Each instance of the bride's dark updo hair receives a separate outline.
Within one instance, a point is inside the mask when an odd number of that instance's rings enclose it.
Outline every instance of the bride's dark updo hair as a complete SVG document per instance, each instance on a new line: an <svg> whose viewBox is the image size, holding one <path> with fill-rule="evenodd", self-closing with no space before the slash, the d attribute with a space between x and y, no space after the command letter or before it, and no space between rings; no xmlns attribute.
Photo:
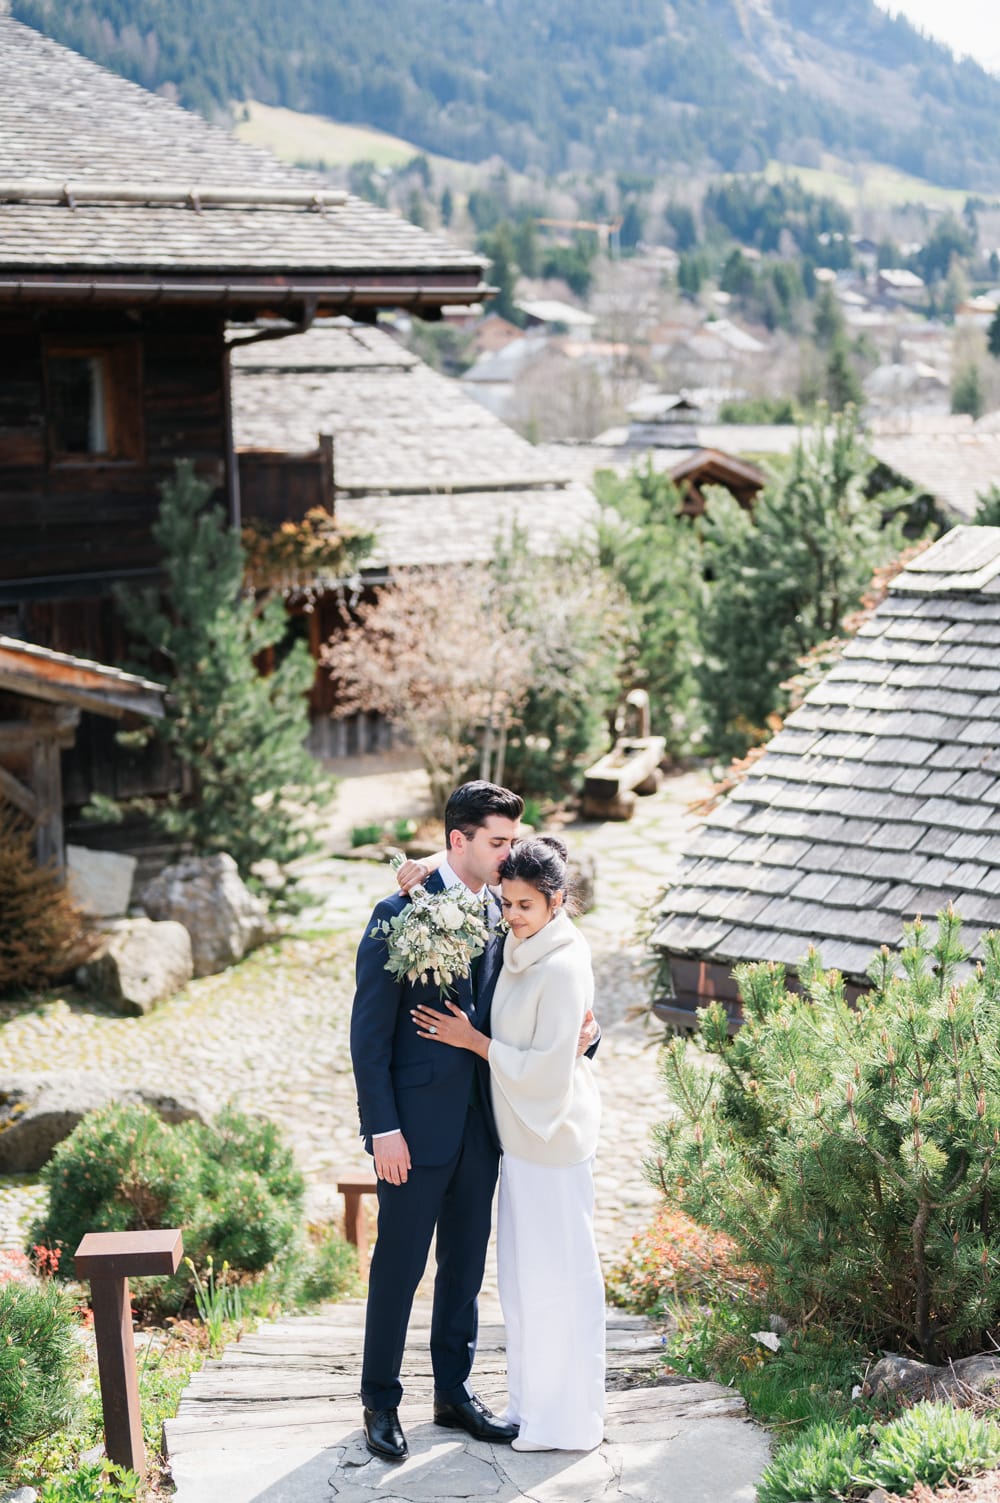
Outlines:
<svg viewBox="0 0 1000 1503"><path fill-rule="evenodd" d="M500 879L522 880L546 897L550 907L555 894L561 893L568 908L570 901L568 878L568 849L558 837L546 835L518 841L499 868Z"/></svg>

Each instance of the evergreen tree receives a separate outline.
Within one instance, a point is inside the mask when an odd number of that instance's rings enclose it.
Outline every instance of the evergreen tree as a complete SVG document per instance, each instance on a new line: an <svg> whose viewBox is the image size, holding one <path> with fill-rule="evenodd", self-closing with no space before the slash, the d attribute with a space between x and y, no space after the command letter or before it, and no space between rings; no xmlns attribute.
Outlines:
<svg viewBox="0 0 1000 1503"><path fill-rule="evenodd" d="M529 216L521 220L514 233L514 251L519 272L522 276L530 278L537 276L539 256L535 220Z"/></svg>
<svg viewBox="0 0 1000 1503"><path fill-rule="evenodd" d="M960 367L954 376L951 395L951 411L955 414L968 414L974 419L979 419L984 409L984 399L979 366L973 361Z"/></svg>
<svg viewBox="0 0 1000 1503"><path fill-rule="evenodd" d="M649 466L622 479L603 472L597 479L598 496L606 510L606 518L598 530L600 564L610 571L630 601L632 618L625 680L629 687L644 687L650 695L653 729L666 737L671 754L687 753L700 736L696 691L695 665L699 656L697 634L702 586L702 564L699 538L690 519L682 514L682 497L668 477L658 474Z"/></svg>
<svg viewBox="0 0 1000 1503"><path fill-rule="evenodd" d="M454 200L452 191L450 187L446 186L442 192L440 202L440 215L442 224L446 227L451 225L454 212Z"/></svg>
<svg viewBox="0 0 1000 1503"><path fill-rule="evenodd" d="M311 842L303 822L325 787L316 764L304 746L309 727L307 696L316 671L307 647L301 641L286 651L289 624L283 600L275 596L261 605L244 588L245 555L240 537L228 528L224 511L211 500L211 489L185 460L177 464L174 478L161 487L161 510L152 534L162 551L165 586L162 600L153 592L120 591L119 598L127 626L146 656L168 664L171 689L167 717L153 726L183 770L185 790L151 813L164 829L205 855L224 850L233 856L245 878L258 860L271 859L283 865L308 849ZM269 674L259 673L255 661L273 655L277 662Z"/></svg>
<svg viewBox="0 0 1000 1503"><path fill-rule="evenodd" d="M509 224L505 223L498 226L496 230L479 236L478 249L490 259L490 278L498 290L490 305L490 311L515 323L521 323L521 317L515 305L515 292L517 277L515 252Z"/></svg>
<svg viewBox="0 0 1000 1503"><path fill-rule="evenodd" d="M843 316L832 286L829 282L824 282L816 299L814 315L814 332L817 343L824 347L831 347L838 336L843 337L844 325Z"/></svg>
<svg viewBox="0 0 1000 1503"><path fill-rule="evenodd" d="M623 251L631 251L636 249L642 237L644 216L636 198L630 198L624 208L619 234L619 243Z"/></svg>
<svg viewBox="0 0 1000 1503"><path fill-rule="evenodd" d="M899 504L899 498L866 495L865 479L873 461L858 440L850 414L839 417L829 439L822 430L801 438L788 470L760 493L750 514L725 492L713 491L706 514L704 567L707 583L699 633L703 656L698 676L710 750L723 756L743 755L749 746L766 738L767 717L783 707L781 687L807 651L840 632L844 616L857 608L874 570L903 547L900 523L883 528L883 514Z"/></svg>
<svg viewBox="0 0 1000 1503"><path fill-rule="evenodd" d="M974 524L981 526L1000 526L1000 486L994 483L989 486L987 490L977 495L977 508L974 518Z"/></svg>
<svg viewBox="0 0 1000 1503"><path fill-rule="evenodd" d="M825 370L826 394L831 410L835 413L843 412L848 406L858 406L862 399L861 385L852 363L847 343L842 335L837 335L831 345Z"/></svg>

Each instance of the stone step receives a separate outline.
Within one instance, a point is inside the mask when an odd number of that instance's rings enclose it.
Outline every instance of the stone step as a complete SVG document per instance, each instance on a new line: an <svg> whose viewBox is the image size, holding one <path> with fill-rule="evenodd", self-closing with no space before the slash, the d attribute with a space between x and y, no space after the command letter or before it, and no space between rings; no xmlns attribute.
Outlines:
<svg viewBox="0 0 1000 1503"><path fill-rule="evenodd" d="M409 1460L396 1466L371 1457L363 1442L357 1393L364 1313L361 1302L348 1302L307 1317L290 1317L261 1326L192 1377L175 1419L165 1425L166 1446L177 1491L175 1503L430 1503L472 1499L522 1503L753 1503L756 1479L768 1457L767 1437L747 1422L742 1398L732 1389L682 1378L663 1368L661 1332L646 1318L608 1311L608 1396L604 1443L595 1453L518 1453L505 1446L489 1446L432 1424L433 1383L428 1354L429 1302L422 1298L415 1308L404 1367L406 1391L401 1413L410 1446ZM507 1399L504 1336L495 1301L487 1302L475 1368L476 1390L490 1407L501 1412Z"/></svg>

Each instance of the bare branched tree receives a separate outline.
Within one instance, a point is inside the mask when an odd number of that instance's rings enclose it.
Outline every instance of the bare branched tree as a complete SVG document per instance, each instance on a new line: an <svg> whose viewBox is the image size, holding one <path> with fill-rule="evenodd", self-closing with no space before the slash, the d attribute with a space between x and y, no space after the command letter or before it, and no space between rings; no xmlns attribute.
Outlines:
<svg viewBox="0 0 1000 1503"><path fill-rule="evenodd" d="M435 801L442 809L448 795L478 757L480 775L498 782L502 777L504 749L510 725L530 683L532 670L530 639L527 629L509 624L495 578L485 566L431 571L401 571L375 601L360 606L343 631L325 647L321 660L336 681L340 715L363 709L381 712L406 732L427 768Z"/></svg>

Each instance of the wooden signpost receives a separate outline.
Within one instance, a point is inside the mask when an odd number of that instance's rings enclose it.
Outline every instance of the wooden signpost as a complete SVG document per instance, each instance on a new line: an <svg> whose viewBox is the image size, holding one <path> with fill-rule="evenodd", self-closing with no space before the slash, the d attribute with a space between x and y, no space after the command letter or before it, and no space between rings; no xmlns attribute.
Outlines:
<svg viewBox="0 0 1000 1503"><path fill-rule="evenodd" d="M128 1277L174 1274L180 1263L184 1245L180 1230L169 1229L120 1233L88 1233L79 1244L74 1258L77 1278L90 1281L107 1456L112 1461L143 1476L146 1468L139 1400Z"/></svg>

